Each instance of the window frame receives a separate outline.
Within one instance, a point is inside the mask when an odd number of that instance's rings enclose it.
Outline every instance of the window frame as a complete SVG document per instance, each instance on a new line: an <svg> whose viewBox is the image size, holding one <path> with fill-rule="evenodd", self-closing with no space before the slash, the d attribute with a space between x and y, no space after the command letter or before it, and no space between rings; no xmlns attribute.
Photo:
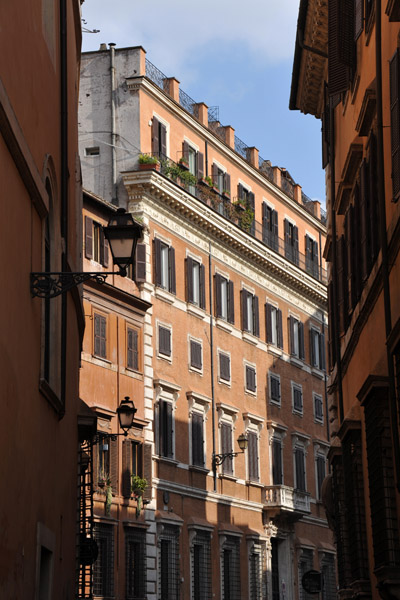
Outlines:
<svg viewBox="0 0 400 600"><path fill-rule="evenodd" d="M215 299L215 317L233 325L235 320L234 315L234 283L225 275L218 272L214 273ZM224 303L223 300L222 287L224 283L226 287L226 300ZM222 313L226 312L226 316Z"/></svg>
<svg viewBox="0 0 400 600"><path fill-rule="evenodd" d="M211 399L201 394L191 391L186 393L188 401L188 425L189 429L188 433L189 437L189 465L198 469L206 469L207 449L206 428L207 414L211 405ZM192 415L195 414L201 416L202 420L202 433L203 455L203 465L194 464L193 453L193 440Z"/></svg>
<svg viewBox="0 0 400 600"><path fill-rule="evenodd" d="M271 404L281 407L281 400L282 396L281 389L281 378L279 374L275 373L270 370L268 373L269 383L269 400ZM274 379L278 381L279 387L279 400L275 400L272 396L272 385L271 380Z"/></svg>
<svg viewBox="0 0 400 600"><path fill-rule="evenodd" d="M141 358L141 354L140 350L141 346L141 329L129 323L126 323L126 369L139 373L142 371ZM135 360L133 360L133 364L129 364L129 354L130 350L129 345L129 335L131 331L136 337L136 349L132 347L133 357L136 353L136 367L134 366Z"/></svg>
<svg viewBox="0 0 400 600"><path fill-rule="evenodd" d="M218 362L218 383L226 385L231 386L231 356L230 352L224 351L218 348L217 350ZM221 374L222 369L221 368L221 357L227 358L228 360L229 375L228 379L224 379Z"/></svg>
<svg viewBox="0 0 400 600"><path fill-rule="evenodd" d="M257 371L256 366L254 363L250 363L246 361L243 362L244 368L244 387L245 393L252 394L250 395L256 396L257 394ZM253 372L254 376L254 388L248 387L249 380L248 379L248 372Z"/></svg>
<svg viewBox="0 0 400 600"><path fill-rule="evenodd" d="M189 371L193 371L202 375L203 371L203 343L201 339L195 338L191 336L188 336L188 361ZM194 344L200 347L200 366L195 365L192 360L193 358L193 346Z"/></svg>
<svg viewBox="0 0 400 600"><path fill-rule="evenodd" d="M205 271L205 267L200 258L188 254L186 257L186 284L187 300L188 304L192 305L204 311L206 307L206 290ZM198 296L196 298L196 291Z"/></svg>
<svg viewBox="0 0 400 600"><path fill-rule="evenodd" d="M109 318L108 320L109 315L103 313L96 308L93 308L93 356L98 359L108 361L109 350L108 346L109 332ZM104 323L104 336L102 336L100 330L100 335L96 335L96 318L101 319L100 324L100 329L101 331L103 321ZM96 352L96 339L99 339L100 347L100 352ZM102 339L103 341L104 354L100 353L102 352L101 344L102 346Z"/></svg>
<svg viewBox="0 0 400 600"><path fill-rule="evenodd" d="M323 425L324 423L323 398L322 394L317 393L313 391L313 399L314 417L314 421L319 424ZM317 414L316 405L317 398L320 399L321 410L321 414L320 416Z"/></svg>
<svg viewBox="0 0 400 600"><path fill-rule="evenodd" d="M304 362L305 358L304 330L304 324L296 315L290 314L288 318L289 320L289 342L290 356L295 359Z"/></svg>
<svg viewBox="0 0 400 600"><path fill-rule="evenodd" d="M156 322L157 332L157 358L161 359L166 360L172 364L173 355L172 332L172 325L167 324L157 320ZM167 352L163 352L160 346L160 329L164 329L165 331L169 331L170 337L169 335L169 340L170 344L169 355Z"/></svg>
<svg viewBox="0 0 400 600"><path fill-rule="evenodd" d="M300 416L303 416L304 412L304 404L303 389L302 385L295 382L291 381L292 403L292 412ZM300 392L301 402L301 408L296 407L295 396L296 396L295 392Z"/></svg>
<svg viewBox="0 0 400 600"><path fill-rule="evenodd" d="M242 331L256 337L260 337L259 322L259 300L254 291L250 291L244 287L241 290L241 325ZM249 312L251 315L251 325L249 322Z"/></svg>

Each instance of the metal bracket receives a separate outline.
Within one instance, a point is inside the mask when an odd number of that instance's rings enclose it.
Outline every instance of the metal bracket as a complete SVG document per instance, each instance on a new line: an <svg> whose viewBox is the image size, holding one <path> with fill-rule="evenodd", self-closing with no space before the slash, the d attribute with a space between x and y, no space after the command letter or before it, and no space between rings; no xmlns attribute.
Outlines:
<svg viewBox="0 0 400 600"><path fill-rule="evenodd" d="M104 284L108 275L118 275L121 273L115 272L81 272L77 273L69 272L53 272L49 273L31 273L31 279L30 288L32 297L37 297L46 299L50 299L58 296L68 291L74 287L88 280L93 279L99 284Z"/></svg>

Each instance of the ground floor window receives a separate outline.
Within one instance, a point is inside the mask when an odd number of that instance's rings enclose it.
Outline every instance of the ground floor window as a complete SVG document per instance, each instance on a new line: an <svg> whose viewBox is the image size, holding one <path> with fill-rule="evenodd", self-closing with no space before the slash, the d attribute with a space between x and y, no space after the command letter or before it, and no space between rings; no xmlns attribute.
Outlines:
<svg viewBox="0 0 400 600"><path fill-rule="evenodd" d="M221 572L222 594L222 600L241 600L240 579L240 539L234 536L226 536L222 544L221 553Z"/></svg>
<svg viewBox="0 0 400 600"><path fill-rule="evenodd" d="M95 596L102 596L109 597L114 595L114 526L102 523L96 523L94 529L94 537L97 543L98 549L98 555L93 567L93 592Z"/></svg>
<svg viewBox="0 0 400 600"><path fill-rule="evenodd" d="M145 532L140 530L126 529L125 534L125 556L126 578L126 600L143 600L146 596L146 561Z"/></svg>
<svg viewBox="0 0 400 600"><path fill-rule="evenodd" d="M211 591L211 539L210 532L196 531L193 540L191 550L191 596L192 600L207 600L212 596Z"/></svg>
<svg viewBox="0 0 400 600"><path fill-rule="evenodd" d="M179 579L180 575L179 568L179 528L174 526L164 526L159 536L158 545L159 578L158 585L158 600L179 600Z"/></svg>

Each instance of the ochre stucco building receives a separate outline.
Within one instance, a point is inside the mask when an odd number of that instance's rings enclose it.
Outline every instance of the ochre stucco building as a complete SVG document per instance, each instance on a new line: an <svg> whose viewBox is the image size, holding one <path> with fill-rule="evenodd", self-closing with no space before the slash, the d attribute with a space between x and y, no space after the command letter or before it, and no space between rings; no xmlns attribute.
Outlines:
<svg viewBox="0 0 400 600"><path fill-rule="evenodd" d="M322 250L326 239L325 218L318 202L312 202L283 168L274 167L235 135L233 127L220 125L217 108L194 102L172 76L168 78L148 61L141 47L119 49L103 45L98 52L84 53L81 74L80 140L84 185L88 192L84 213L85 269L111 269L105 265L106 248L94 249L95 227L119 206L126 208L145 226L134 269L125 280L110 282L119 290L85 288L86 332L82 356L81 397L101 415L103 427L116 431L115 409L124 394L134 397L139 421L131 440L145 459L145 446L152 447L151 463L129 463L132 470L140 468L149 481L144 509L136 515L136 503L123 488L127 470L123 441L116 452L116 474L109 516L101 489L95 497L94 515L99 530L107 530L109 542L102 545L105 564L112 565L113 593L129 598L241 598L305 598L300 579L312 567L324 573L326 599L335 597L335 550L321 500L321 485L326 474L329 443L325 394L326 274ZM246 434L249 448L213 469L213 456L239 451L237 437ZM99 597L106 597L109 582L99 562L93 566ZM130 558L130 541L136 536L142 564L138 569ZM129 329L137 330L134 363ZM98 463L93 475L95 487L104 475Z"/></svg>
<svg viewBox="0 0 400 600"><path fill-rule="evenodd" d="M400 500L399 407L399 338L400 326L399 219L400 169L399 156L400 122L400 96L399 4L391 1L337 1L302 0L300 4L290 103L290 107L322 118L323 165L326 169L328 225L328 239L324 253L329 264L330 378L329 384L332 445L329 456L333 476L326 487L326 500L337 545L340 598L400 598L400 555L399 532Z"/></svg>

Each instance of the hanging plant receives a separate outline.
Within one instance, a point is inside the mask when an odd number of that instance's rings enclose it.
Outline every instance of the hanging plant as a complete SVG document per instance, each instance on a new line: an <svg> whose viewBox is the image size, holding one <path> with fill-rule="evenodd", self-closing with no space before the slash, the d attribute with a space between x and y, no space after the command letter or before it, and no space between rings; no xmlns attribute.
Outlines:
<svg viewBox="0 0 400 600"><path fill-rule="evenodd" d="M111 481L109 478L107 481L106 493L106 497L105 510L107 516L110 516L111 511L112 497L112 490Z"/></svg>
<svg viewBox="0 0 400 600"><path fill-rule="evenodd" d="M139 516L141 511L142 505L142 497L146 488L148 484L146 479L141 477L137 475L131 475L131 489L135 497L137 502L136 511L136 516Z"/></svg>

